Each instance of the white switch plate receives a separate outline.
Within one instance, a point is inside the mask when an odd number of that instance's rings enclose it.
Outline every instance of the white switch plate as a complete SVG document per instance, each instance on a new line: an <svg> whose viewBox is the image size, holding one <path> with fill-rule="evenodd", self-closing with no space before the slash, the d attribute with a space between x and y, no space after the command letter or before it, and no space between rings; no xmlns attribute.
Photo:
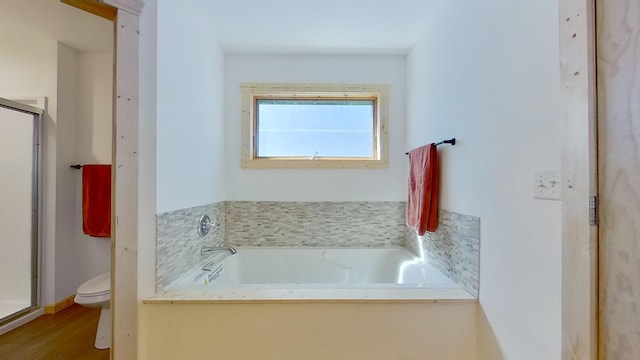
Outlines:
<svg viewBox="0 0 640 360"><path fill-rule="evenodd" d="M561 200L561 194L560 171L536 171L534 175L534 198L538 199Z"/></svg>

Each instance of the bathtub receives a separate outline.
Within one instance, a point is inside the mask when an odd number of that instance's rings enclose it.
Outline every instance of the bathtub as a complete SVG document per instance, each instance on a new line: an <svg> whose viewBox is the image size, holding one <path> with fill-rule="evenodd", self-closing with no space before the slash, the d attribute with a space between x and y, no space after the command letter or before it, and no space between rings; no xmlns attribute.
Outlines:
<svg viewBox="0 0 640 360"><path fill-rule="evenodd" d="M471 300L475 298L439 271L404 248L314 248L270 247L236 247L237 253L232 255L226 252L203 256L201 261L149 301L204 300L230 301L247 300L454 300Z"/></svg>

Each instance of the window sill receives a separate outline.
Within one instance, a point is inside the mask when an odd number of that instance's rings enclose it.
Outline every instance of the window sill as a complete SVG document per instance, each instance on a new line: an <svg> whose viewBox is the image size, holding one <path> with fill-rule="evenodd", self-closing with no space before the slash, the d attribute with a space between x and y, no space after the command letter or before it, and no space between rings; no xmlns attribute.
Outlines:
<svg viewBox="0 0 640 360"><path fill-rule="evenodd" d="M297 160L291 159L249 159L247 160L243 160L241 166L245 169L281 169L285 168L294 169L380 169L388 167L388 162L385 160L365 160L361 159L353 160L328 160L318 159L314 160L308 159L301 159Z"/></svg>

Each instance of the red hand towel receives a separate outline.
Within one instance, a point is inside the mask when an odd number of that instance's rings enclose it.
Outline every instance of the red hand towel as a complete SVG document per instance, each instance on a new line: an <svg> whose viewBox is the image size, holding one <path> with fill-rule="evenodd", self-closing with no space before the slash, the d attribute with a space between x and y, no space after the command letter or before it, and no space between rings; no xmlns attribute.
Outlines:
<svg viewBox="0 0 640 360"><path fill-rule="evenodd" d="M83 230L85 234L95 237L110 237L111 229L111 165L84 165L82 175L82 184Z"/></svg>
<svg viewBox="0 0 640 360"><path fill-rule="evenodd" d="M437 148L435 144L429 144L410 151L408 156L410 165L408 197L407 209L406 213L407 225L417 231L418 235L424 235L425 231L435 232L437 228L438 196L438 167Z"/></svg>

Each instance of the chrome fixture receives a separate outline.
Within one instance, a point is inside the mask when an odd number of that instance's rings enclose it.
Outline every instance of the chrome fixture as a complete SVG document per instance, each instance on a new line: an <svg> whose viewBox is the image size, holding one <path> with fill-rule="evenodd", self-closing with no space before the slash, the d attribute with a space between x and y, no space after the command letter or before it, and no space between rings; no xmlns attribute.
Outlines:
<svg viewBox="0 0 640 360"><path fill-rule="evenodd" d="M237 250L233 247L213 247L203 246L200 253L201 255L205 255L218 252L229 252L230 255L236 254Z"/></svg>
<svg viewBox="0 0 640 360"><path fill-rule="evenodd" d="M218 228L220 225L220 223L216 221L217 222L213 223L208 215L204 215L199 218L198 225L198 235L202 237L208 234L209 230Z"/></svg>
<svg viewBox="0 0 640 360"><path fill-rule="evenodd" d="M213 279L217 279L217 276L218 278L220 273L223 269L223 265L219 263L214 261L210 261L202 267L202 270L205 271L209 272L213 272Z"/></svg>

